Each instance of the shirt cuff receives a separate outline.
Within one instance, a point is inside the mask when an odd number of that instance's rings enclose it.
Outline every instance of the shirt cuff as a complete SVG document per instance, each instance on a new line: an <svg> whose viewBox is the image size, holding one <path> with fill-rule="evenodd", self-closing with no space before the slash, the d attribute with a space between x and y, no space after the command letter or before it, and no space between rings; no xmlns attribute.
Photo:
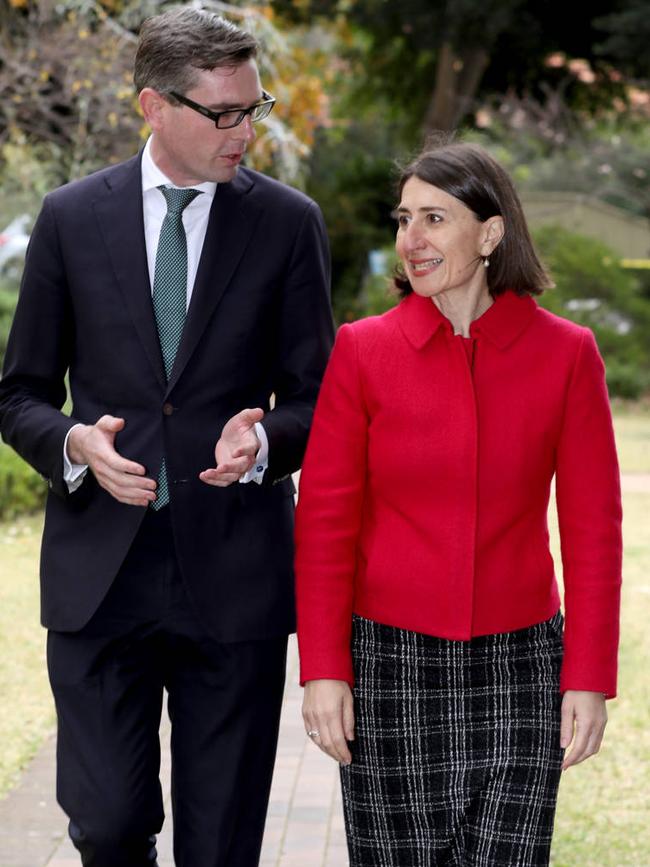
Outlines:
<svg viewBox="0 0 650 867"><path fill-rule="evenodd" d="M69 458L67 449L68 439L72 430L82 425L76 424L71 427L65 438L63 446L63 478L67 485L69 493L74 493L81 485L84 479L88 469L88 465L82 464L73 464Z"/></svg>
<svg viewBox="0 0 650 867"><path fill-rule="evenodd" d="M261 423L255 423L255 432L260 442L260 448L257 453L253 467L239 479L239 482L245 484L252 481L258 484L262 484L264 474L268 467L268 462L269 448L267 435Z"/></svg>

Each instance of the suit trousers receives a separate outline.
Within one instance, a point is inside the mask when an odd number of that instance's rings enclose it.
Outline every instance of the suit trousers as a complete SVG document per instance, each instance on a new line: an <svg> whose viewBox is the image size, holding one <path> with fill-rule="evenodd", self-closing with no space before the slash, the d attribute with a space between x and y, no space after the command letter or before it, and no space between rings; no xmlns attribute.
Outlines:
<svg viewBox="0 0 650 867"><path fill-rule="evenodd" d="M218 643L205 631L188 598L176 561L169 507L157 512L149 511L119 573L100 606L87 625L77 633L48 633L48 667L58 718L57 761L57 799L70 819L70 835L86 867L156 867L155 836L162 827L164 816L159 776L160 757L159 730L164 690L168 692L168 710L171 721L172 799L176 867L254 867L258 864L276 748L286 664L286 636L258 641Z"/></svg>

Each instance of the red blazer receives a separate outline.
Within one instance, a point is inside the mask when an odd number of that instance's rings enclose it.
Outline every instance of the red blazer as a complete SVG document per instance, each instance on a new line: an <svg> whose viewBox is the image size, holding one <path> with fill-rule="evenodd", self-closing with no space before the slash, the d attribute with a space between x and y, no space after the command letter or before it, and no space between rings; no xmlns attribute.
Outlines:
<svg viewBox="0 0 650 867"><path fill-rule="evenodd" d="M472 354L431 301L413 294L388 313L341 327L321 389L302 473L297 518L297 602L302 681L324 677L354 681L349 647L352 613L389 625L450 639L517 630L552 617L560 603L546 523L551 482L555 474L565 587L565 655L560 688L615 692L622 548L619 475L603 365L591 331L542 310L531 297L506 292L471 326Z"/></svg>

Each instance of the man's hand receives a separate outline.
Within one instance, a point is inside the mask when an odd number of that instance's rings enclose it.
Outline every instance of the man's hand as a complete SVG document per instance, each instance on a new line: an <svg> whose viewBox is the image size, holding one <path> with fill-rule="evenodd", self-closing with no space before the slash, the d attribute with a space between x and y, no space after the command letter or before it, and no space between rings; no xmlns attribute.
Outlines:
<svg viewBox="0 0 650 867"><path fill-rule="evenodd" d="M571 766L579 763L598 752L601 744L607 720L606 704L604 695L597 692L587 691L567 690L564 695L562 703L561 720L561 746L566 749L573 742L571 750L565 758L562 767L564 771Z"/></svg>
<svg viewBox="0 0 650 867"><path fill-rule="evenodd" d="M350 764L352 759L347 741L354 740L354 721L353 698L349 684L345 681L332 679L309 680L305 685L302 713L307 732L313 741L320 749L340 763L346 765Z"/></svg>
<svg viewBox="0 0 650 867"><path fill-rule="evenodd" d="M114 446L115 435L126 425L124 419L104 414L94 425L78 425L71 430L67 442L68 457L72 463L88 465L100 486L121 503L139 506L146 506L155 499L156 481L145 477L146 470L142 465L126 459L119 455Z"/></svg>
<svg viewBox="0 0 650 867"><path fill-rule="evenodd" d="M253 465L257 454L260 448L260 442L255 432L254 425L262 420L265 412L260 408L245 409L230 419L225 425L215 448L216 468L205 470L199 474L199 478L205 483L216 486L225 487L239 480Z"/></svg>

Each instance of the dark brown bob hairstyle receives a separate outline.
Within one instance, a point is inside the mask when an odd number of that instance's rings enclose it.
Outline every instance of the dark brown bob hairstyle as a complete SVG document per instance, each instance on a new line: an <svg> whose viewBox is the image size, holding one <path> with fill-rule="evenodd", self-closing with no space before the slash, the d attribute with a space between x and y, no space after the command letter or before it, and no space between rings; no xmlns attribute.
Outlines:
<svg viewBox="0 0 650 867"><path fill-rule="evenodd" d="M511 289L520 294L538 295L554 285L536 253L529 233L521 204L511 179L502 167L481 146L460 142L450 142L432 147L428 147L402 171L398 183L398 192L400 199L405 184L410 178L415 177L442 190L457 199L472 211L478 221L483 222L494 216L502 216L504 223L504 236L489 258L490 262L487 272L488 286L492 297ZM403 297L411 293L413 289L400 264L395 271L394 284L397 293Z"/></svg>

